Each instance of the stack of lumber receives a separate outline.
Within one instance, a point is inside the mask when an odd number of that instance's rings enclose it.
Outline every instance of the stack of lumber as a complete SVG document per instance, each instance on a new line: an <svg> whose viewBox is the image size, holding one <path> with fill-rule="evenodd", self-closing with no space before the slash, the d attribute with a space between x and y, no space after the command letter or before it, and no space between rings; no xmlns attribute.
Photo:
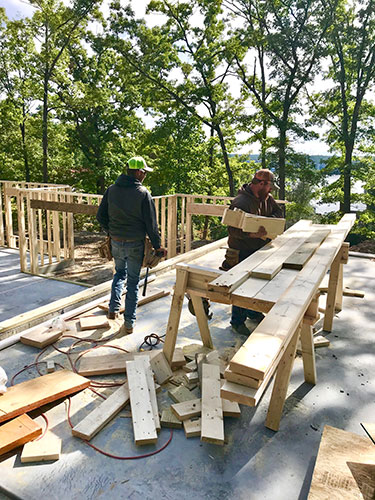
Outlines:
<svg viewBox="0 0 375 500"><path fill-rule="evenodd" d="M301 322L308 307L317 292L320 283L340 249L342 244L354 222L354 217L348 213L331 231L329 235L320 234L314 241L319 242L309 259L290 285L276 302L270 311L231 360L224 376L226 380L220 394L227 399L251 406L255 406L266 388L292 338ZM250 260L258 266L262 264L264 272L268 259L263 259L264 254L269 254L269 249L262 249L235 268L240 268L241 264L248 263L240 269L234 272L234 276L229 276L225 285L227 294L235 290L248 279L255 266L249 265ZM287 232L273 243L288 241ZM284 264L277 257L276 251L273 256L278 268ZM224 276L217 279L215 283L216 288L223 285ZM312 236L308 236L304 241L309 241L310 252ZM282 252L283 258L289 259L288 252ZM279 250L283 249L285 245L279 243ZM291 245L286 243L288 250Z"/></svg>

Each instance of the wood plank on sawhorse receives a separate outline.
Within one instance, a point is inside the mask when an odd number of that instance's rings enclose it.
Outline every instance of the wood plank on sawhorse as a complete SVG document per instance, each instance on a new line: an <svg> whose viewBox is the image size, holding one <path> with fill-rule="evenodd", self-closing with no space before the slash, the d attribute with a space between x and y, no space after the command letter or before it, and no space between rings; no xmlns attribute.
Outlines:
<svg viewBox="0 0 375 500"><path fill-rule="evenodd" d="M311 236L307 238L305 242L301 244L299 248L298 248L284 261L283 266L285 268L301 270L306 263L311 257L318 247L325 239L330 233L330 229L325 230L316 230Z"/></svg>
<svg viewBox="0 0 375 500"><path fill-rule="evenodd" d="M218 365L211 365L204 363L202 369L202 401L201 424L201 440L210 443L222 445L224 444L224 428L222 404L220 393L220 370Z"/></svg>
<svg viewBox="0 0 375 500"><path fill-rule="evenodd" d="M134 436L136 445L140 445L151 444L157 442L157 435L152 406L149 394L148 385L143 363L138 358L133 361L127 361L126 365L130 398Z"/></svg>
<svg viewBox="0 0 375 500"><path fill-rule="evenodd" d="M129 395L128 384L126 383L120 387L90 413L80 422L73 427L72 432L73 435L89 441L110 421L117 415L119 411L127 405L129 401Z"/></svg>
<svg viewBox="0 0 375 500"><path fill-rule="evenodd" d="M43 405L84 389L90 385L90 380L83 377L68 370L60 370L55 372L26 381L8 388L7 392L0 397L0 422L6 421L23 413L28 412Z"/></svg>
<svg viewBox="0 0 375 500"><path fill-rule="evenodd" d="M6 423L0 427L0 455L12 450L34 439L42 434L42 427L33 420L28 415L24 414Z"/></svg>

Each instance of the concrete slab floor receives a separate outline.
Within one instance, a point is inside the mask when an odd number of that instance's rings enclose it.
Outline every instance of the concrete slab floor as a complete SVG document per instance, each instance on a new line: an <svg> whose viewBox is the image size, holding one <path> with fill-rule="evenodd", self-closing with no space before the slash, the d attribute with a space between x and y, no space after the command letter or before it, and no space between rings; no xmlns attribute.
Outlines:
<svg viewBox="0 0 375 500"><path fill-rule="evenodd" d="M30 311L36 308L73 294L85 289L86 287L55 280L53 280L20 272L19 258L19 254L18 250L6 248L0 248L0 322L11 318L22 313Z"/></svg>
<svg viewBox="0 0 375 500"><path fill-rule="evenodd" d="M62 439L62 454L59 461L47 463L21 464L20 449L0 459L0 490L24 499L89 499L93 498L120 499L232 499L306 499L324 425L330 425L363 435L360 422L375 422L375 387L373 327L375 319L375 263L365 259L351 258L345 269L344 286L365 291L365 299L344 297L344 308L335 318L333 332L325 335L331 342L330 346L316 350L318 384L313 387L304 383L302 361L298 356L295 362L279 432L270 431L264 425L272 388L272 382L256 408L241 406L242 414L240 419L225 418L226 444L222 447L200 442L199 438L186 439L183 430L175 430L170 444L157 455L138 460L118 460L103 456L72 435L66 417L67 402L60 402L45 411L50 423L50 429ZM126 408L91 441L94 445L118 456L132 456L151 452L159 448L169 439L170 431L162 428L157 444L141 447L134 446L131 419L125 417L130 408ZM171 299L170 295L138 310L136 333L110 342L130 350L137 348L145 335L154 332L160 335L165 333ZM229 326L230 306L212 303L213 317L210 328L214 343L221 353L245 339L233 333ZM33 362L39 350L19 343L0 352L0 363L11 377L24 366ZM71 418L74 425L99 404L99 398L88 389L72 397ZM185 300L178 339L179 345L200 340L194 317L189 314ZM217 267L223 256L223 250L197 260L200 265ZM158 278L153 286L172 289L175 273L171 272ZM68 364L66 358L51 348L42 357ZM164 389L158 396L159 408L167 407L171 403ZM17 377L17 383L36 375L32 368ZM97 380L122 380L121 375L101 377ZM66 339L61 345L70 345ZM36 411L31 413L34 418L38 415Z"/></svg>

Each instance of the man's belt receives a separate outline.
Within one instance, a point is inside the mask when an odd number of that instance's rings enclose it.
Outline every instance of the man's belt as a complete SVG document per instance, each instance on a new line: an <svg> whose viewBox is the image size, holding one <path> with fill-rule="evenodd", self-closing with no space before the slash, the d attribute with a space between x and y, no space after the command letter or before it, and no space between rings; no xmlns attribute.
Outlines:
<svg viewBox="0 0 375 500"><path fill-rule="evenodd" d="M132 242L141 241L143 240L135 239L127 239L119 238L111 236L111 239L117 242Z"/></svg>

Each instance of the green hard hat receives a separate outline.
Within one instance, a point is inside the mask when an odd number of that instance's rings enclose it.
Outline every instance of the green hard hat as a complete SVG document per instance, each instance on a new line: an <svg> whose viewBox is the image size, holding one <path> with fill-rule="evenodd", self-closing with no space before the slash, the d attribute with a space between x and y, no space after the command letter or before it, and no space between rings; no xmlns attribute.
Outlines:
<svg viewBox="0 0 375 500"><path fill-rule="evenodd" d="M142 170L140 169L151 172L154 170L152 168L148 167L146 162L143 157L139 156L135 156L135 157L130 158L127 163L128 163L128 167L129 169Z"/></svg>

